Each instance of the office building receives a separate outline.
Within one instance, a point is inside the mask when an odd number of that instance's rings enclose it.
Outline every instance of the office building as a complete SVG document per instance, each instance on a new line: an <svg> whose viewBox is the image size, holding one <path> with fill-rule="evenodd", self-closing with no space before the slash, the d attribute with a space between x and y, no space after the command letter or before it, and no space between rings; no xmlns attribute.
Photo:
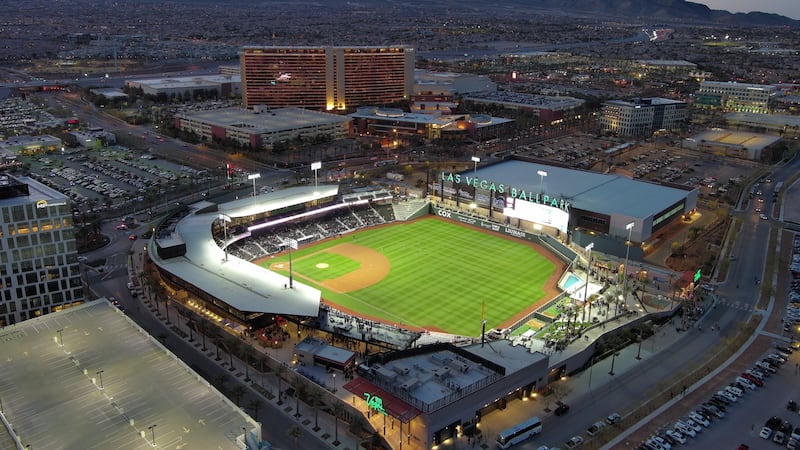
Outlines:
<svg viewBox="0 0 800 450"><path fill-rule="evenodd" d="M778 90L775 86L730 82L708 81L702 81L695 97L694 105L699 108L712 109L720 109L727 112L744 112L765 114L769 112L769 102Z"/></svg>
<svg viewBox="0 0 800 450"><path fill-rule="evenodd" d="M281 107L295 107L331 110L344 110L367 104L385 104L405 100L414 90L414 49L407 47L276 47L249 46L243 48L240 59L244 107L250 108L261 105L272 108Z"/></svg>
<svg viewBox="0 0 800 450"><path fill-rule="evenodd" d="M77 257L70 202L66 196L36 181L26 177L16 178L2 173L0 177L0 211L2 218L0 241L3 251L0 255L0 275L2 282L0 293L0 327L9 325L82 303L84 299L80 269Z"/></svg>
<svg viewBox="0 0 800 450"><path fill-rule="evenodd" d="M685 102L661 98L637 98L630 101L615 100L604 102L602 106L602 113L600 121L602 129L620 136L649 136L655 131L662 129L670 130L680 128L687 120L687 106Z"/></svg>

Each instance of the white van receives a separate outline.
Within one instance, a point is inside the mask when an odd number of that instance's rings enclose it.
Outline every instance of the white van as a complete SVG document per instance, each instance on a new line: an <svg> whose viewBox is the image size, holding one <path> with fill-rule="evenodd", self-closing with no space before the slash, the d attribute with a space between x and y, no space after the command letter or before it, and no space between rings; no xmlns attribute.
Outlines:
<svg viewBox="0 0 800 450"><path fill-rule="evenodd" d="M751 390L755 390L756 389L756 385L749 380L743 377L736 377L736 382L747 387L747 388Z"/></svg>

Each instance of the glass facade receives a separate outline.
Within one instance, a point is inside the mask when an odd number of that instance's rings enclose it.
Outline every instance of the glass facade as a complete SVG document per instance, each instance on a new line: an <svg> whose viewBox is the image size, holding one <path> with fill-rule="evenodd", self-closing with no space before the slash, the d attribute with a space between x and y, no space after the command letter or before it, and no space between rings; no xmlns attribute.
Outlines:
<svg viewBox="0 0 800 450"><path fill-rule="evenodd" d="M60 201L49 204L45 201L19 202L19 198L0 200L0 216L3 220L0 229L0 326L5 326L59 310L72 304L83 302L84 298L80 268L78 264L71 210L68 202Z"/></svg>
<svg viewBox="0 0 800 450"><path fill-rule="evenodd" d="M339 110L365 105L390 103L406 99L413 89L413 49L406 47L244 47L240 59L244 105L248 108L260 105L277 108L282 107L297 107L314 109Z"/></svg>

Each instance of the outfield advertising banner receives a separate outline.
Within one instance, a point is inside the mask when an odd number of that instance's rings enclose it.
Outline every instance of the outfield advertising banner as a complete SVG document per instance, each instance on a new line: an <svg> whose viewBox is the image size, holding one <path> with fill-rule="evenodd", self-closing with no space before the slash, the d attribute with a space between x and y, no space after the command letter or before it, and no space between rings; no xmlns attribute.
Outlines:
<svg viewBox="0 0 800 450"><path fill-rule="evenodd" d="M534 235L518 229L510 227L497 223L470 216L464 215L452 210L440 208L433 206L432 208L435 215L458 222L485 229L491 231L500 233L517 238L537 242L540 240Z"/></svg>

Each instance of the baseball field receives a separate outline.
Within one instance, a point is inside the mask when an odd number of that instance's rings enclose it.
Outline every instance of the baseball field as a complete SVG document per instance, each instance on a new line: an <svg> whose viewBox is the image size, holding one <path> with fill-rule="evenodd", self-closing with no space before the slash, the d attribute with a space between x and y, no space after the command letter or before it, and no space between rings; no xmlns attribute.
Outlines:
<svg viewBox="0 0 800 450"><path fill-rule="evenodd" d="M320 289L325 301L353 314L408 327L471 336L480 336L483 307L488 329L505 326L540 302L554 296L560 262L554 256L532 244L432 217L414 221L375 227L304 247L292 252L292 269L295 279ZM257 262L264 266L288 276L288 253Z"/></svg>

